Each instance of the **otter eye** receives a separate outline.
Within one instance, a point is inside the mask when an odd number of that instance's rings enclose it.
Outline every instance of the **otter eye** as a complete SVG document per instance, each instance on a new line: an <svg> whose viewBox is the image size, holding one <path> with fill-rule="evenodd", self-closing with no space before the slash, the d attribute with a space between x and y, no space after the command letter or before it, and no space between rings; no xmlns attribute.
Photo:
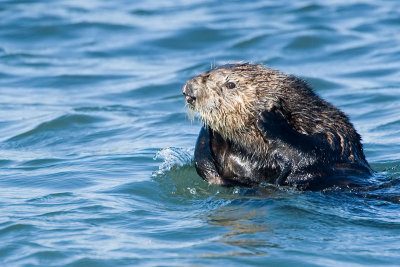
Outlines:
<svg viewBox="0 0 400 267"><path fill-rule="evenodd" d="M236 87L235 83L231 82L227 82L226 85L226 86L228 89L232 89Z"/></svg>

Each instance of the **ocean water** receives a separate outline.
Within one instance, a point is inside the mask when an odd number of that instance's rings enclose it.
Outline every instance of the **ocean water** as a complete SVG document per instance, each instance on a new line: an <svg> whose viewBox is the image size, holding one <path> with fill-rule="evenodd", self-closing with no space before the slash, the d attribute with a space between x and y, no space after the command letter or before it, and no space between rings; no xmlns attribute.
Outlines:
<svg viewBox="0 0 400 267"><path fill-rule="evenodd" d="M76 0L42 1L2 0L0 7L0 266L312 266L399 266L400 256L400 6L399 1L321 1L213 1L209 0L179 1ZM265 186L261 189L225 188L207 185L196 173L192 161L195 141L201 125L198 120L189 121L180 89L188 79L215 66L239 61L259 63L305 78L320 96L346 112L363 138L366 156L376 174L374 187L362 192L302 192Z"/></svg>

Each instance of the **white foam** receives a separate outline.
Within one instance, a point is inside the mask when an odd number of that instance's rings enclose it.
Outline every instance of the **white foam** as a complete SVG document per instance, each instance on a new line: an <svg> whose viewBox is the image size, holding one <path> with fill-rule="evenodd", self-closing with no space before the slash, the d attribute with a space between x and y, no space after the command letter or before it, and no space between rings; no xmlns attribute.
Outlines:
<svg viewBox="0 0 400 267"><path fill-rule="evenodd" d="M192 148L183 148L169 147L161 150L157 152L153 159L156 160L161 159L164 161L160 164L158 172L157 170L154 175L165 173L165 172L170 170L173 167L178 166L182 166L186 164L191 162L193 158L194 149Z"/></svg>

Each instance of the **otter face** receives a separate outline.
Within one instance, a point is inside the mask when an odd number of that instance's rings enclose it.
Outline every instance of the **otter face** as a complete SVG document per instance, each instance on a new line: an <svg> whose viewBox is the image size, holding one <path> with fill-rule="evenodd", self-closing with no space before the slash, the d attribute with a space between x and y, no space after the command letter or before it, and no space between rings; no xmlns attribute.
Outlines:
<svg viewBox="0 0 400 267"><path fill-rule="evenodd" d="M184 85L183 90L188 107L193 111L198 112L203 122L214 130L218 132L223 136L229 138L233 138L235 133L246 131L250 121L254 120L254 111L252 107L256 106L252 103L257 100L256 85L253 86L249 80L251 69L258 68L258 65L242 64L234 64L232 65L225 65L199 75L191 79Z"/></svg>

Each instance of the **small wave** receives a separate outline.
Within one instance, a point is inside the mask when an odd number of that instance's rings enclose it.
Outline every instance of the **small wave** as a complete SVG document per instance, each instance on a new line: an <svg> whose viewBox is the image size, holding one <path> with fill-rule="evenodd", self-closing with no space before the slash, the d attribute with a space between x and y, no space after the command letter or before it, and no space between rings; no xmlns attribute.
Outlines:
<svg viewBox="0 0 400 267"><path fill-rule="evenodd" d="M71 198L75 195L71 192L61 192L59 193L54 193L26 200L26 202L31 203L48 203L57 204L64 203L67 201L65 200Z"/></svg>
<svg viewBox="0 0 400 267"><path fill-rule="evenodd" d="M285 48L289 50L304 50L319 49L324 46L332 43L334 41L330 39L331 38L321 36L305 35L303 36L295 37Z"/></svg>
<svg viewBox="0 0 400 267"><path fill-rule="evenodd" d="M206 42L208 46L215 44L215 46L223 46L224 44L229 45L227 41L235 35L227 31L215 29L208 27L199 27L188 30L183 30L177 31L164 38L161 38L152 42L152 44L158 46L162 48L174 50L179 49L181 50L197 48L201 49Z"/></svg>
<svg viewBox="0 0 400 267"><path fill-rule="evenodd" d="M305 14L306 13L312 13L320 11L324 9L324 6L320 5L321 4L311 3L306 3L306 4L299 6L295 7L292 12L297 13Z"/></svg>
<svg viewBox="0 0 400 267"><path fill-rule="evenodd" d="M155 155L154 160L162 160L158 170L153 173L153 179L158 181L164 190L169 191L167 195L172 195L186 199L197 198L205 198L219 194L222 191L228 191L232 194L233 189L210 185L198 176L192 163L193 161L193 148L182 148L170 147L161 150Z"/></svg>
<svg viewBox="0 0 400 267"><path fill-rule="evenodd" d="M33 129L25 133L23 133L12 138L9 140L16 140L45 131L52 131L63 130L70 127L76 126L80 126L84 124L89 124L97 122L104 120L99 117L86 115L82 114L66 114L68 115L63 115L52 120L47 122L42 123Z"/></svg>
<svg viewBox="0 0 400 267"><path fill-rule="evenodd" d="M16 86L20 85L23 86L30 83L30 86L45 88L57 88L74 89L78 87L99 85L107 83L111 81L124 80L128 79L132 76L129 75L115 74L64 74L60 75L52 75L54 76L46 75L42 76L38 75L34 77L26 77L12 83ZM51 64L46 62L41 63L44 64ZM24 62L25 65L29 63Z"/></svg>
<svg viewBox="0 0 400 267"><path fill-rule="evenodd" d="M21 234L22 234L26 231L31 231L35 230L35 227L33 225L29 224L16 223L2 228L0 228L0 236L5 237L3 236L8 235L10 234L15 236Z"/></svg>
<svg viewBox="0 0 400 267"><path fill-rule="evenodd" d="M243 38L237 42L232 46L233 48L242 49L249 47L256 46L263 46L266 39L267 39L272 35L263 33L264 34L260 34L253 36L247 36L244 38Z"/></svg>
<svg viewBox="0 0 400 267"><path fill-rule="evenodd" d="M182 166L191 162L192 161L192 157L194 150L191 148L180 148L170 147L161 150L155 155L154 160L160 160L164 161L160 164L158 171L153 174L153 176L157 176L156 175L165 173L167 171L171 170L171 168L179 166Z"/></svg>
<svg viewBox="0 0 400 267"><path fill-rule="evenodd" d="M139 109L135 107L128 106L122 105L109 105L107 106L86 106L74 108L74 111L79 112L115 112L130 113L135 114L139 112Z"/></svg>
<svg viewBox="0 0 400 267"><path fill-rule="evenodd" d="M94 127L93 124L104 121L105 118L98 116L92 116L85 114L66 114L41 123L32 129L16 135L10 138L3 143L3 147L8 148L43 145L51 145L62 141L71 139L72 136L78 136L82 131L86 131L90 128Z"/></svg>

